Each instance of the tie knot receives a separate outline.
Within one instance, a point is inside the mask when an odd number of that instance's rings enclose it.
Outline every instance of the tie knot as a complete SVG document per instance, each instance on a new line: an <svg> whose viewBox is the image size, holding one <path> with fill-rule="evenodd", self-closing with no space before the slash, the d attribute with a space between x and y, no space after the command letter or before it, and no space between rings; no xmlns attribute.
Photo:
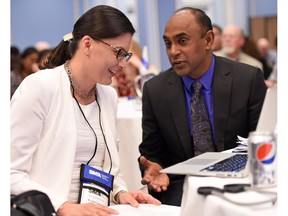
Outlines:
<svg viewBox="0 0 288 216"><path fill-rule="evenodd" d="M199 94L202 87L202 84L200 82L196 81L194 81L192 85L193 88L195 93L198 94Z"/></svg>

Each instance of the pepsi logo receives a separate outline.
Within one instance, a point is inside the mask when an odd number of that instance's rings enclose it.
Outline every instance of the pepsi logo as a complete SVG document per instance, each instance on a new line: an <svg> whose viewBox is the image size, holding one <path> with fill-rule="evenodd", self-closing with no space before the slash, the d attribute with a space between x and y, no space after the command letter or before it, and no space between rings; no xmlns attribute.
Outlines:
<svg viewBox="0 0 288 216"><path fill-rule="evenodd" d="M257 160L264 164L269 164L273 163L273 162L275 158L275 153L274 146L270 143L265 143L261 145L257 148L256 154Z"/></svg>

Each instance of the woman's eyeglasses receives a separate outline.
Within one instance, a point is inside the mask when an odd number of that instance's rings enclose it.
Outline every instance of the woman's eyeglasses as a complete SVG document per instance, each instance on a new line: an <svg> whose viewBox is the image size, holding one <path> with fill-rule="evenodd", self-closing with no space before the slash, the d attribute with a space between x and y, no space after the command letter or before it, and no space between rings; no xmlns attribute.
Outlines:
<svg viewBox="0 0 288 216"><path fill-rule="evenodd" d="M101 40L97 40L111 47L115 53L116 55L116 59L119 61L121 61L124 57L127 63L128 61L132 56L132 53L127 52L125 49L116 47Z"/></svg>

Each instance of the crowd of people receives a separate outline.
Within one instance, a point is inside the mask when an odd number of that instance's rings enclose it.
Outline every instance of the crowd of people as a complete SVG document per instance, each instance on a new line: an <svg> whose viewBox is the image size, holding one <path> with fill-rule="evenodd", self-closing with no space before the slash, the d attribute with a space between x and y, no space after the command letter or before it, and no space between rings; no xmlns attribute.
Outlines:
<svg viewBox="0 0 288 216"><path fill-rule="evenodd" d="M234 24L225 26L223 30L219 25L214 24L213 27L214 36L214 40L212 50L215 55L223 56L230 59L251 65L257 67L261 69L263 73L266 85L268 88L277 85L277 51L271 48L271 43L267 38L263 37L259 38L255 40L251 37L244 34L243 30L238 26ZM275 45L277 48L277 36L275 39Z"/></svg>
<svg viewBox="0 0 288 216"><path fill-rule="evenodd" d="M212 136L212 151L222 151L236 147L237 136L247 137L250 132L256 129L267 88L277 84L277 58L276 51L270 50L268 39L260 38L254 45L257 54L253 55L251 41L237 25L228 25L223 28L213 23L208 16L200 9L188 7L178 9L168 19L163 34L163 39L171 66L143 84L142 107L142 141L139 146L140 157L138 161L142 176L142 184L147 185L148 193L141 190L128 191L119 169L118 141L116 124L117 102L119 96L136 96L134 81L139 74L142 66L142 49L133 38L135 30L128 18L119 10L111 6L99 5L90 9L77 20L71 32L64 36L56 47L39 50L37 46L29 47L22 52L15 46L11 46L11 194L19 194L28 190L37 189L48 194L58 215L107 215L118 214L115 210L108 208L110 204L129 204L136 207L141 203L164 204L181 206L183 190L184 176L161 173L162 169L196 156L196 151L206 152L195 138L195 123L192 119L190 107L191 99L195 93L194 84L199 82L202 86L200 93L205 102ZM92 177L83 179L87 168L115 179L110 187L105 186ZM149 70L160 70L151 65ZM104 27L110 22L109 28Z"/></svg>
<svg viewBox="0 0 288 216"><path fill-rule="evenodd" d="M10 66L11 64L10 71L10 82L11 86L10 90L10 99L18 87L24 78L25 78L29 75L38 71L39 69L39 65L41 65L45 60L48 54L51 49L50 45L48 43L44 47L42 42L41 45L38 41L34 46L30 46L26 48L21 53L18 47L14 45L12 45L10 51L11 61Z"/></svg>

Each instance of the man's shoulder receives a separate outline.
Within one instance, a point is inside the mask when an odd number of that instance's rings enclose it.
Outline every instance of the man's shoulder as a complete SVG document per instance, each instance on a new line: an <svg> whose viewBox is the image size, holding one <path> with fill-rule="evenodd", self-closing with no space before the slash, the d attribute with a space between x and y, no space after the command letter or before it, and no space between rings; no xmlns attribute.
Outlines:
<svg viewBox="0 0 288 216"><path fill-rule="evenodd" d="M263 69L263 65L260 61L253 57L243 52L242 51L239 55L239 61L243 63L244 63L260 68L261 70Z"/></svg>
<svg viewBox="0 0 288 216"><path fill-rule="evenodd" d="M160 72L157 76L153 77L154 78L150 80L152 81L153 79L153 82L158 82L164 80L169 80L170 77L178 77L178 76L175 71L171 66L170 68L169 68L165 70Z"/></svg>
<svg viewBox="0 0 288 216"><path fill-rule="evenodd" d="M227 54L226 56L225 53L224 54L223 50L219 50L217 51L213 51L213 54L217 56L224 57L228 58Z"/></svg>
<svg viewBox="0 0 288 216"><path fill-rule="evenodd" d="M147 88L153 91L157 91L160 92L165 91L166 87L172 85L181 85L181 76L178 75L175 70L172 67L168 69L159 73L158 75L152 78L146 82L147 84Z"/></svg>
<svg viewBox="0 0 288 216"><path fill-rule="evenodd" d="M220 66L229 68L232 71L240 71L238 70L252 71L250 70L256 71L257 68L256 67L249 64L248 64L241 62L229 59L225 57L217 56L215 56L216 61L216 65L219 66L220 64Z"/></svg>

